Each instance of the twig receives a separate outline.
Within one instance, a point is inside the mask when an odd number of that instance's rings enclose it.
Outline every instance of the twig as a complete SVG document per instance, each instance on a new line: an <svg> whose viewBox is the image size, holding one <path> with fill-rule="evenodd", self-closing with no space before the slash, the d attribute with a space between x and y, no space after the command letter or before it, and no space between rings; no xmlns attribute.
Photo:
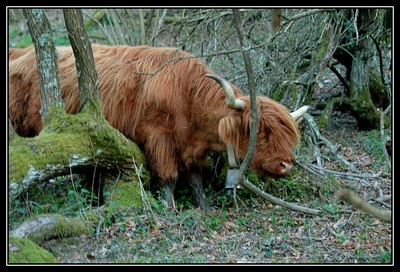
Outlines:
<svg viewBox="0 0 400 272"><path fill-rule="evenodd" d="M301 163L297 158L295 161L295 163L301 167L305 170L311 173L312 174L314 174L325 180L326 180L326 176L325 176L321 173L317 171L316 171L309 166L313 166L312 165L306 164Z"/></svg>
<svg viewBox="0 0 400 272"><path fill-rule="evenodd" d="M341 149L338 147L333 145L329 140L322 136L313 117L308 113L305 113L303 116L304 119L315 134L318 140L319 140L327 146L333 154L337 156L338 159L354 171L356 167L351 163L349 162L340 154L337 152Z"/></svg>
<svg viewBox="0 0 400 272"><path fill-rule="evenodd" d="M387 196L383 196L376 199L377 200L382 202L387 201L392 199L392 195L385 195Z"/></svg>
<svg viewBox="0 0 400 272"><path fill-rule="evenodd" d="M330 65L328 66L330 70L334 73L345 88L348 91L350 91L350 87L347 82L340 73L333 65Z"/></svg>
<svg viewBox="0 0 400 272"><path fill-rule="evenodd" d="M262 190L255 186L253 184L246 180L241 180L239 183L254 193L262 197L268 201L275 204L297 211L313 215L317 215L322 211L315 209L309 208L291 203L275 197L262 191Z"/></svg>
<svg viewBox="0 0 400 272"><path fill-rule="evenodd" d="M311 165L311 167L316 168L316 169L324 171L328 173L340 176L350 176L360 178L376 178L381 176L382 175L382 171L377 172L379 173L373 174L364 174L350 173L340 172L332 170L330 170L323 168L317 166Z"/></svg>
<svg viewBox="0 0 400 272"><path fill-rule="evenodd" d="M391 108L391 103L382 113L379 108L378 110L380 113L380 128L381 144L383 153L386 161L390 168L391 164L391 163L387 150L386 151L384 132L384 121L385 117Z"/></svg>
<svg viewBox="0 0 400 272"><path fill-rule="evenodd" d="M339 238L342 236L338 234L337 234L327 222L326 224L327 228L330 233L336 237Z"/></svg>
<svg viewBox="0 0 400 272"><path fill-rule="evenodd" d="M100 22L100 21L95 18L94 17L83 10L82 9L82 14L87 16L92 20L97 23L104 34L106 38L110 44L115 44L115 43L111 37L109 36L107 32L103 26Z"/></svg>
<svg viewBox="0 0 400 272"><path fill-rule="evenodd" d="M363 184L367 184L375 186L377 185L376 182L372 183L371 182L366 180L366 179L379 177L382 173L381 171L376 174L369 175L365 174L350 173L340 172L323 168L318 168L318 167L311 164L310 163L309 167L314 169L318 169L319 171L323 171L329 174L335 175L336 176L342 179L344 179L352 181L357 181Z"/></svg>
<svg viewBox="0 0 400 272"><path fill-rule="evenodd" d="M113 20L115 23L115 27L119 33L119 35L122 39L123 44L129 44L129 41L127 41L127 38L131 36L129 35L124 35L124 33L128 33L130 32L126 29L126 25L128 25L122 22L126 21L122 18L120 13L118 13L116 9L113 9L113 14L111 18L113 18Z"/></svg>
<svg viewBox="0 0 400 272"><path fill-rule="evenodd" d="M382 205L388 208L392 208L390 207L392 206L378 199L373 199L371 200L381 204Z"/></svg>
<svg viewBox="0 0 400 272"><path fill-rule="evenodd" d="M317 164L319 167L323 167L323 162L321 154L321 151L319 147L316 143L317 141L315 137L315 134L311 134L309 138L309 142L314 146L314 155L316 159L317 163ZM318 172L321 174L323 174L323 172L321 171Z"/></svg>
<svg viewBox="0 0 400 272"><path fill-rule="evenodd" d="M96 228L96 238L99 239L101 225L103 224L105 220L103 216L102 217L101 213L99 213L100 217L99 221Z"/></svg>
<svg viewBox="0 0 400 272"><path fill-rule="evenodd" d="M154 46L156 36L158 35L162 25L164 21L164 19L166 15L167 9L162 9L162 13L160 16L160 9L157 9L156 14L156 16L152 33L150 41L151 41L150 43Z"/></svg>
<svg viewBox="0 0 400 272"><path fill-rule="evenodd" d="M391 211L385 211L377 208L371 205L356 194L353 192L349 190L342 190L337 193L337 198L344 201L353 206L368 214L369 214L378 219L388 223L391 223L392 219L391 218Z"/></svg>
<svg viewBox="0 0 400 272"><path fill-rule="evenodd" d="M140 191L141 196L143 205L144 206L144 210L146 210L146 208L153 214L150 201L148 196L145 190L143 185L141 175L142 177L142 170L143 164L141 164L138 168L136 161L134 157L132 155L132 160L136 175L139 183Z"/></svg>
<svg viewBox="0 0 400 272"><path fill-rule="evenodd" d="M297 20L301 18L309 16L317 13L324 12L332 12L336 10L334 9L314 9L307 11L296 15L289 18L281 15L282 17L288 21L292 21Z"/></svg>
<svg viewBox="0 0 400 272"><path fill-rule="evenodd" d="M118 40L117 35L114 28L115 27L109 26L110 31L112 34L114 38L113 41L115 42L112 44L116 45L119 44L119 38ZM112 20L114 21L114 18L113 17L111 13L111 10L106 9L106 11L107 17L112 18L113 18ZM113 23L117 23L119 22L115 22ZM107 25L105 24L104 24L105 26Z"/></svg>
<svg viewBox="0 0 400 272"><path fill-rule="evenodd" d="M359 35L357 25L358 9L356 9L355 12L353 24L355 30L356 36L356 45L358 45L359 39Z"/></svg>

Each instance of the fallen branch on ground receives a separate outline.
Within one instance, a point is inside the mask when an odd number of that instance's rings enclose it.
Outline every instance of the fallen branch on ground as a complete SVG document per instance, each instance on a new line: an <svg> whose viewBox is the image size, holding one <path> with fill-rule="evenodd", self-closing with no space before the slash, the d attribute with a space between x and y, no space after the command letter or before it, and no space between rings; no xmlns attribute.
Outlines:
<svg viewBox="0 0 400 272"><path fill-rule="evenodd" d="M333 145L329 140L322 136L313 117L310 114L306 113L303 116L304 120L306 121L310 128L313 133L315 140L315 144L318 145L324 144L325 145L329 148L333 155L335 155L340 161L346 165L353 171L355 171L356 167L351 163L344 158L339 152L340 150L340 146Z"/></svg>
<svg viewBox="0 0 400 272"><path fill-rule="evenodd" d="M385 211L375 207L371 205L360 197L355 193L349 190L342 190L337 193L337 198L341 200L343 200L349 204L374 217L385 222L390 223L391 223L392 219L391 218L391 211Z"/></svg>
<svg viewBox="0 0 400 272"><path fill-rule="evenodd" d="M313 215L317 215L322 211L315 209L309 208L295 204L291 203L275 197L262 191L262 190L257 187L250 182L246 180L241 180L239 183L254 193L260 196L270 202L287 208L293 210Z"/></svg>

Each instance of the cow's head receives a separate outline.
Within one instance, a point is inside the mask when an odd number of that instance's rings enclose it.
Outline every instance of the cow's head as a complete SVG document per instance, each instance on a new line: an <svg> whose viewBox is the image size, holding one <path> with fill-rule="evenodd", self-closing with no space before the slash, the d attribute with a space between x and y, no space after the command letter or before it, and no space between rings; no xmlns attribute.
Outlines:
<svg viewBox="0 0 400 272"><path fill-rule="evenodd" d="M256 149L250 164L250 169L263 176L282 176L288 174L293 167L294 159L292 150L297 144L300 138L296 122L300 120L302 116L307 110L308 106L303 107L291 114L286 107L269 98L258 96L257 98L259 122L256 145ZM225 91L227 98L226 105L230 108L234 110L230 115L220 119L218 131L221 139L225 144L232 144L235 150L236 156L243 159L247 152L249 142L250 122L250 117L251 113L249 96L243 96L236 98L230 84L223 79L215 75L207 74L207 76L216 80L222 87Z"/></svg>

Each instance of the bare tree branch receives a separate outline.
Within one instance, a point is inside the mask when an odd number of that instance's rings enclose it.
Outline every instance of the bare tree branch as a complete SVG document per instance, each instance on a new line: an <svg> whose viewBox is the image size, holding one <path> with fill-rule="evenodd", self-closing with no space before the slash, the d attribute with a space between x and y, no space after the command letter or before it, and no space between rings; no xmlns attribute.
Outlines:
<svg viewBox="0 0 400 272"><path fill-rule="evenodd" d="M322 12L332 12L336 10L334 9L311 9L313 10L306 11L302 13L298 14L288 18L282 15L280 16L288 21L292 21L315 14Z"/></svg>
<svg viewBox="0 0 400 272"><path fill-rule="evenodd" d="M241 19L239 9L233 9L234 20L238 35L240 44L242 51L243 56L248 80L248 85L250 96L250 104L251 110L250 127L249 144L248 148L247 153L240 166L238 176L237 174L235 184L239 184L239 180L243 180L244 173L247 169L253 156L255 151L256 139L258 131L258 125L257 100L255 91L255 87L253 73L250 57L250 52L246 48L248 47L243 32ZM236 193L236 186L234 186L234 196Z"/></svg>
<svg viewBox="0 0 400 272"><path fill-rule="evenodd" d="M343 200L349 204L361 210L366 213L371 215L376 218L385 222L390 223L392 222L392 215L390 211L385 211L377 208L371 205L367 202L361 198L355 193L349 190L342 190L337 193L337 197L338 199Z"/></svg>
<svg viewBox="0 0 400 272"><path fill-rule="evenodd" d="M248 181L246 180L241 180L240 184L242 185L254 193L260 196L270 202L290 209L293 210L313 215L317 215L322 211L315 209L309 208L291 203L275 197L262 191L262 190L258 188Z"/></svg>
<svg viewBox="0 0 400 272"><path fill-rule="evenodd" d="M250 56L250 52L248 49L247 43L243 34L242 24L239 11L237 9L233 9L234 19L238 34L241 47L247 74L251 105L251 117L249 143L247 153L239 169L235 184L240 184L242 185L254 193L273 203L295 210L306 213L317 215L320 211L296 205L295 204L286 202L278 198L272 196L264 192L246 180L243 179L244 171L247 169L255 151L256 139L258 131L258 121L257 104L254 79ZM234 186L234 198L236 191L236 186Z"/></svg>
<svg viewBox="0 0 400 272"><path fill-rule="evenodd" d="M380 119L380 130L382 149L383 153L386 161L389 166L391 165L391 161L389 157L389 155L386 148L385 141L386 141L384 135L384 123L385 117L388 113L391 108L391 104L382 112L378 109L379 112L381 112Z"/></svg>

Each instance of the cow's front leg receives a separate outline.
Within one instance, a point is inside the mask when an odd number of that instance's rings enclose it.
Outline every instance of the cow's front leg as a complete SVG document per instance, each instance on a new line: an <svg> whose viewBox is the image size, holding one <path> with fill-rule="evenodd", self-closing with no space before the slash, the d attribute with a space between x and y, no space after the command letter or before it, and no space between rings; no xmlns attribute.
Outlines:
<svg viewBox="0 0 400 272"><path fill-rule="evenodd" d="M169 209L176 210L176 207L174 198L174 194L176 183L176 181L174 180L169 180L165 182L164 182L161 187L161 195L166 204Z"/></svg>
<svg viewBox="0 0 400 272"><path fill-rule="evenodd" d="M199 207L203 210L211 210L211 206L207 198L206 197L203 186L203 182L201 172L201 170L197 168L191 170L190 174L189 183L192 190L192 195L194 202L195 205Z"/></svg>

